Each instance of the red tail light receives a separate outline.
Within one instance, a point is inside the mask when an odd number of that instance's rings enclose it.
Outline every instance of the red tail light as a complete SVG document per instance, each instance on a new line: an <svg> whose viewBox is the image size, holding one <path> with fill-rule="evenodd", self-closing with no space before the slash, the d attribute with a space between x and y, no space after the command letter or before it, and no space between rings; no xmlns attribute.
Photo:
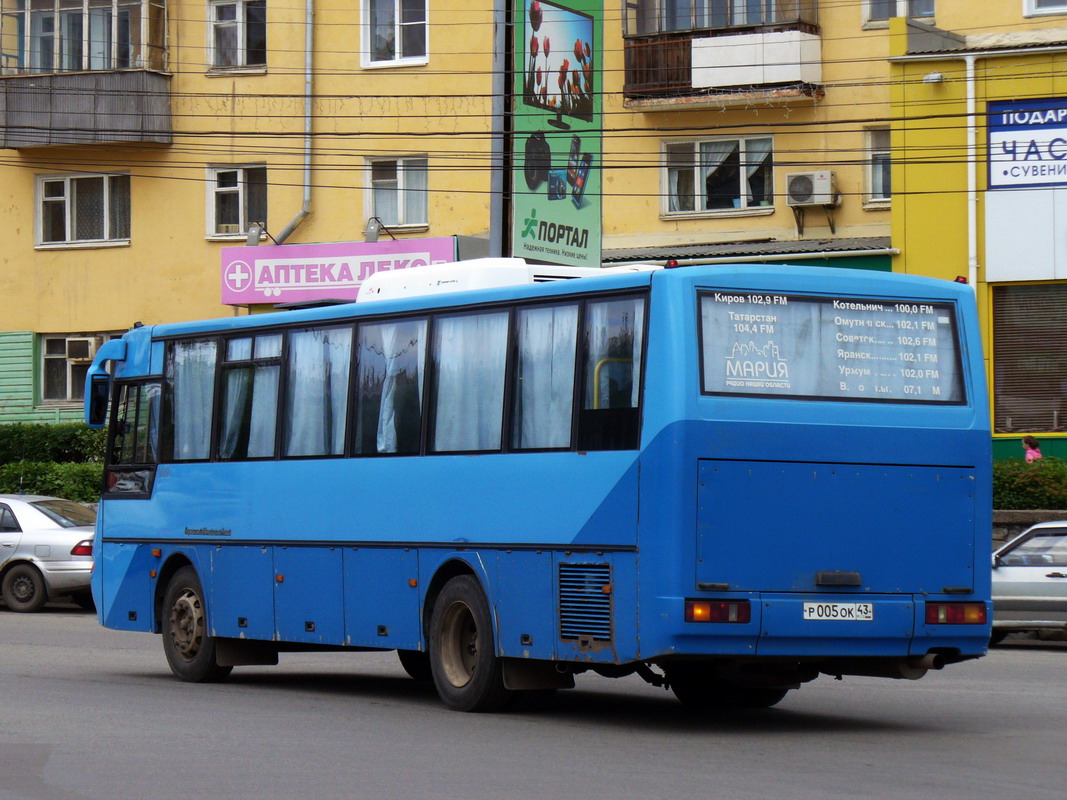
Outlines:
<svg viewBox="0 0 1067 800"><path fill-rule="evenodd" d="M926 609L925 618L926 624L984 624L988 621L985 603L958 603L928 602L924 605Z"/></svg>
<svg viewBox="0 0 1067 800"><path fill-rule="evenodd" d="M685 622L737 623L749 623L751 619L751 610L749 601L745 600L736 601L698 600L686 599L685 604Z"/></svg>
<svg viewBox="0 0 1067 800"><path fill-rule="evenodd" d="M92 556L93 552L93 547L91 538L78 542L70 552L71 555L76 556Z"/></svg>

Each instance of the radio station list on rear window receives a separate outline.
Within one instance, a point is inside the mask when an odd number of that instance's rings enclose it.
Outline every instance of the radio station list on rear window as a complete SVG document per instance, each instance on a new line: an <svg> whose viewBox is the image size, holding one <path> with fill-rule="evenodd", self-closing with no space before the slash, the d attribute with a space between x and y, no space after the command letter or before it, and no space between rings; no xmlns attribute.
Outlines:
<svg viewBox="0 0 1067 800"><path fill-rule="evenodd" d="M850 298L834 298L731 291L711 291L700 294L702 383L704 393L783 396L818 399L850 399L957 404L964 401L954 309L952 303Z"/></svg>

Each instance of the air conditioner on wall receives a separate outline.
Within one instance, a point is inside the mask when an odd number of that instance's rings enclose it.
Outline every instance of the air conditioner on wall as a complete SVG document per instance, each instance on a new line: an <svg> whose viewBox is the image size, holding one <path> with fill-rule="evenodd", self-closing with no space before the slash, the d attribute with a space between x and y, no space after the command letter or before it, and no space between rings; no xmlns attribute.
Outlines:
<svg viewBox="0 0 1067 800"><path fill-rule="evenodd" d="M102 343L101 337L73 337L66 339L66 358L70 361L77 363L84 363L91 362L95 356L98 348Z"/></svg>
<svg viewBox="0 0 1067 800"><path fill-rule="evenodd" d="M814 171L808 172L787 174L787 205L792 206L828 206L837 205L838 198L833 171Z"/></svg>

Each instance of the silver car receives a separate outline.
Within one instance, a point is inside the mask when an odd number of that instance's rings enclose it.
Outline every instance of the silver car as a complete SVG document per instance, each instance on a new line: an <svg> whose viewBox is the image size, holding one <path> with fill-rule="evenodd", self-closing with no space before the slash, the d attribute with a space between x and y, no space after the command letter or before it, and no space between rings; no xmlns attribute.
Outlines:
<svg viewBox="0 0 1067 800"><path fill-rule="evenodd" d="M1037 631L1039 636L1059 638L1067 635L1067 520L1036 524L993 553L992 591L994 606L992 642L996 643L1009 633L1020 631Z"/></svg>
<svg viewBox="0 0 1067 800"><path fill-rule="evenodd" d="M51 497L27 495L0 495L0 595L9 610L21 612L37 611L50 599L67 595L84 607L91 607L90 578L93 566L92 545L96 515L93 510L70 501Z"/></svg>

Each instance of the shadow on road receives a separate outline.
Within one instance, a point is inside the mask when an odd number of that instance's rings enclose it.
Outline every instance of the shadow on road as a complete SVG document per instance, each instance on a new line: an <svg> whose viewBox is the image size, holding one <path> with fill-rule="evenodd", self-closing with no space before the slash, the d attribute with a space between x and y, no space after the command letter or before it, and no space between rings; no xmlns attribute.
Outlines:
<svg viewBox="0 0 1067 800"><path fill-rule="evenodd" d="M622 729L660 730L670 733L786 734L839 732L844 733L880 732L901 733L930 730L929 721L913 725L881 720L789 709L790 695L776 708L762 710L710 712L689 709L679 703L669 691L653 695L599 688L592 690L580 687L549 694L538 693L519 699L512 708L502 714L488 715L497 718L504 716L563 724L595 722L597 726L612 725ZM432 683L415 681L406 677L366 673L297 672L282 670L268 671L234 671L224 685L228 691L256 691L309 693L342 701L346 698L404 703L430 712L452 714L440 702ZM156 672L137 676L152 680L174 680L167 674Z"/></svg>

